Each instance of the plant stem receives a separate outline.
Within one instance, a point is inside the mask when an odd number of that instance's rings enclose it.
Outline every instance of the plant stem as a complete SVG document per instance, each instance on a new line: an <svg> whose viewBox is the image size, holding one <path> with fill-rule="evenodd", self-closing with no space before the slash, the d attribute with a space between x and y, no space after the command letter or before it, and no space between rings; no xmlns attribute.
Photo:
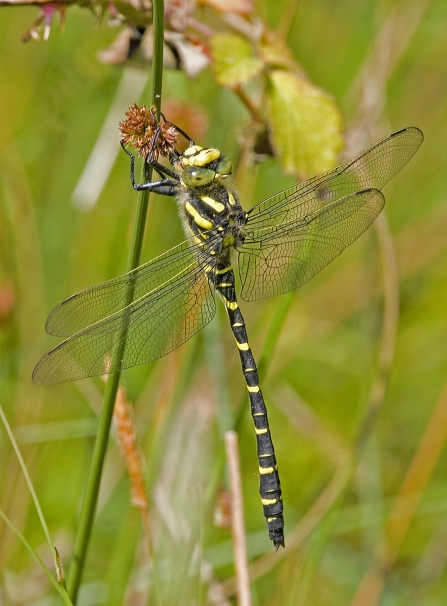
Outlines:
<svg viewBox="0 0 447 606"><path fill-rule="evenodd" d="M100 483L113 413L114 405L120 377L120 371L109 376L104 393L103 404L99 419L98 431L94 447L92 462L82 505L79 525L75 543L73 558L68 579L68 593L74 605L75 604L82 577L96 509ZM150 95L151 103L155 105L159 116L161 101L163 67L164 11L164 0L153 0L154 46ZM141 191L138 196L135 216L127 265L127 272L137 267L139 263L148 206L149 192ZM124 346L127 327L124 324L122 341ZM129 301L133 295L133 291L129 289Z"/></svg>
<svg viewBox="0 0 447 606"><path fill-rule="evenodd" d="M103 404L99 419L98 431L95 442L91 466L84 495L76 538L73 557L67 581L67 589L71 600L75 605L82 576L96 508L101 477L112 417L115 398L119 382L120 372L109 376L104 393Z"/></svg>
<svg viewBox="0 0 447 606"><path fill-rule="evenodd" d="M62 584L56 580L53 573L49 570L44 562L40 557L37 552L28 542L25 537L0 508L0 517L4 522L17 537L35 560L48 579L60 596L63 602L67 606L73 606Z"/></svg>
<svg viewBox="0 0 447 606"><path fill-rule="evenodd" d="M272 358L274 349L280 336L282 329L291 306L294 300L294 293L292 290L281 297L280 302L271 322L269 329L259 361L258 366L258 372L262 379L263 379Z"/></svg>

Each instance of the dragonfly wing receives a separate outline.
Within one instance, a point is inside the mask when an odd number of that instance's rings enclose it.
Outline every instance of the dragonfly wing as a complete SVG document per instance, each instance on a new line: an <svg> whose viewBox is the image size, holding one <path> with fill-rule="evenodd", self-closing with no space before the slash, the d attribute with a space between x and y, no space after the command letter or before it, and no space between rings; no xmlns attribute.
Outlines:
<svg viewBox="0 0 447 606"><path fill-rule="evenodd" d="M205 267L201 251L187 247L178 247L177 272L166 276L165 281L117 312L81 330L61 343L44 356L33 371L33 382L43 384L54 384L114 372L140 364L147 363L168 353L182 344L207 324L215 314L214 290L206 277L205 269L209 271L209 260Z"/></svg>
<svg viewBox="0 0 447 606"><path fill-rule="evenodd" d="M238 260L242 286L241 296L244 300L249 301L282 294L301 286L327 265L368 228L383 208L385 202L382 193L376 189L367 189L341 198L311 212L307 213L306 217L251 230L250 220L247 224L247 236L242 246L238 248L239 255Z"/></svg>
<svg viewBox="0 0 447 606"><path fill-rule="evenodd" d="M100 321L122 310L132 302L155 290L161 285L193 263L194 254L190 252L192 239L189 239L152 260L142 265L128 273L88 288L64 300L53 309L46 322L46 329L48 333L57 336L68 337L95 323Z"/></svg>
<svg viewBox="0 0 447 606"><path fill-rule="evenodd" d="M372 188L380 189L403 168L412 157L423 141L423 134L418 128L409 127L388 135L341 165L270 197L248 211L248 222L253 229L274 226L287 222L300 220L329 204L349 194Z"/></svg>

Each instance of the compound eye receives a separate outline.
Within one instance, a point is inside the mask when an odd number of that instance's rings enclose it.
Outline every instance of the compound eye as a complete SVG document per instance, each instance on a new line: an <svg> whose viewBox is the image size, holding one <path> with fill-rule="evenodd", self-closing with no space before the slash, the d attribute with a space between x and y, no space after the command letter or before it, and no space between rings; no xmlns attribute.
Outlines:
<svg viewBox="0 0 447 606"><path fill-rule="evenodd" d="M218 164L217 168L217 172L220 174L225 175L230 175L232 171L232 165L231 160L227 157L222 157Z"/></svg>
<svg viewBox="0 0 447 606"><path fill-rule="evenodd" d="M216 173L212 169L192 166L188 166L184 168L182 175L182 179L186 186L191 187L197 187L207 185L213 181L215 177Z"/></svg>

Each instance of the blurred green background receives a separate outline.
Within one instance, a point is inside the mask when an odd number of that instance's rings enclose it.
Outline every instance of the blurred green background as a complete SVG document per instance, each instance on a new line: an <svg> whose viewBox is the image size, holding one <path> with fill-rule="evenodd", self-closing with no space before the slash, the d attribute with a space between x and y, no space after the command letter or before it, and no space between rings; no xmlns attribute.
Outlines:
<svg viewBox="0 0 447 606"><path fill-rule="evenodd" d="M237 415L240 405L246 406L239 429L245 508L254 605L441 605L447 603L447 455L444 448L447 435L447 207L446 203L447 77L447 5L444 0L408 1L302 0L287 40L311 80L334 96L345 117L349 154L396 129L414 124L423 130L426 140L414 159L385 189L390 240L385 222L372 229L309 283L296 292L263 383L281 475L286 519L286 549L273 554L259 502L254 437L239 361L222 308L212 324L177 351L155 363L126 371L121 379L135 408L135 421L149 486L155 558L163 604L230 604L234 601L231 531L213 526L214 480L224 490L223 447L216 419ZM30 383L34 364L56 341L44 333L45 317L56 303L78 290L117 275L124 270L135 201L129 182L127 157L119 151L117 123L130 102L139 102L147 74L99 63L97 53L112 42L117 32L76 6L68 10L65 33L54 27L48 42L21 43L19 37L36 15L35 7L1 8L0 29L0 401L14 430L58 550L68 565L91 455L103 387L99 379L45 388ZM138 512L130 505L129 482L119 448L111 438L80 604L155 604L151 570ZM208 122L200 143L219 146L238 158L238 143L248 116L234 94L215 85L210 69L191 81L181 72L165 72L164 102L181 101ZM37 565L6 526L0 522L0 604L54 604L57 599ZM19 466L2 427L0 431L0 506L50 567L51 559ZM151 203L142 262L167 249L183 238L174 202L156 197ZM237 174L245 209L291 183L270 159L252 175ZM259 360L265 339L282 299L241 304L255 357ZM93 170L86 191L90 192L107 176L95 205L83 195L72 196L86 166ZM258 12L274 29L289 3L258 2ZM106 163L87 163L103 128L100 154Z"/></svg>

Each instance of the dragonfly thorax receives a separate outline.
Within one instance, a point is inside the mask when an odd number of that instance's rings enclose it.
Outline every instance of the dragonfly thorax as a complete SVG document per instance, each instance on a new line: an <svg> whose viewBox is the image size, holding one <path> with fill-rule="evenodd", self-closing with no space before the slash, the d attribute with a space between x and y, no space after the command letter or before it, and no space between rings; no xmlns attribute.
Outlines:
<svg viewBox="0 0 447 606"><path fill-rule="evenodd" d="M237 247L243 243L245 236L244 227L247 221L247 217L240 204L237 192L229 178L224 182L213 179L209 185L189 187L182 181L179 188L177 197L179 204L179 209L185 226L190 234L198 236L203 243L216 235L221 242L222 248Z"/></svg>

